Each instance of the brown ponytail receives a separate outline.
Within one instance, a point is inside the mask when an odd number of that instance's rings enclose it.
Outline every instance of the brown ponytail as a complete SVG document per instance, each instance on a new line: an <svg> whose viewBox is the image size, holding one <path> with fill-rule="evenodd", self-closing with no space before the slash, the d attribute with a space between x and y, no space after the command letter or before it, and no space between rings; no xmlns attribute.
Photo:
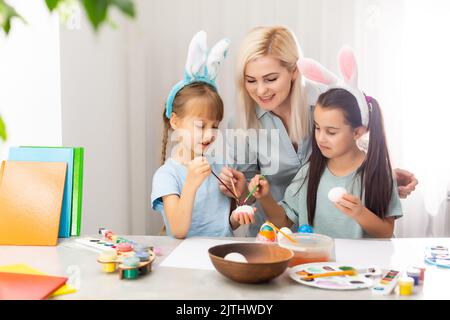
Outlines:
<svg viewBox="0 0 450 320"><path fill-rule="evenodd" d="M164 107L163 117L163 121L164 125L163 132L162 147L161 164L164 164L166 159L167 148L167 144L169 135L170 125L170 121L166 116L166 110Z"/></svg>
<svg viewBox="0 0 450 320"><path fill-rule="evenodd" d="M384 123L381 110L377 101L372 98L369 116L369 145L365 161L358 170L361 175L361 180L364 185L365 195L365 206L381 218L384 218L388 211L390 201L393 188L393 174L387 144L384 127Z"/></svg>

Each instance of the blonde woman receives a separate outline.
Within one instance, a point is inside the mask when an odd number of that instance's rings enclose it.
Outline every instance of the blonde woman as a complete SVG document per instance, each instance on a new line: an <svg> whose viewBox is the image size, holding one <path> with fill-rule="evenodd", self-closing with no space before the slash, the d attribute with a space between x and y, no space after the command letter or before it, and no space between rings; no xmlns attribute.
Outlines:
<svg viewBox="0 0 450 320"><path fill-rule="evenodd" d="M284 26L265 26L252 29L246 36L238 53L237 72L237 81L239 102L235 114L228 124L228 129L244 129L239 132L253 132L252 134L227 136L229 154L233 160L233 167L224 167L221 172L221 178L232 186L231 179L242 200L247 196L247 182L257 174L264 175L270 184L273 196L276 201L282 200L286 189L298 171L307 161L311 151L312 107L326 87L304 80L297 67L297 63L301 56L300 48L292 32ZM412 174L404 170L395 169L399 197L404 198L414 190L418 182ZM251 222L246 236L255 236L266 219L259 207L253 221L241 221L245 224ZM225 187L221 186L221 191L228 196L233 197ZM247 203L255 201L251 198Z"/></svg>

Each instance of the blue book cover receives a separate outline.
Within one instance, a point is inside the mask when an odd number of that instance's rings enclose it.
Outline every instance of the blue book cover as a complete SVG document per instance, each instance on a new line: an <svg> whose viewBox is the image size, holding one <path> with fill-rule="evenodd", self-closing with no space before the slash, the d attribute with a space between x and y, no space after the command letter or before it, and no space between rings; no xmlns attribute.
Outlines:
<svg viewBox="0 0 450 320"><path fill-rule="evenodd" d="M9 160L22 161L49 162L65 162L68 164L67 169L65 184L61 214L58 237L63 238L69 238L71 233L71 223L72 201L74 154L72 148L43 148L22 147L18 148L10 148L9 153Z"/></svg>

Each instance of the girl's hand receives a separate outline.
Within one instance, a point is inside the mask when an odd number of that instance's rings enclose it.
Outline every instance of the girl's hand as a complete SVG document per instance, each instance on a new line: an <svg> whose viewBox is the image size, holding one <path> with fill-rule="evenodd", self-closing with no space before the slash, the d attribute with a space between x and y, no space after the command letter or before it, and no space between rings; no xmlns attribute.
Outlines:
<svg viewBox="0 0 450 320"><path fill-rule="evenodd" d="M227 167L223 167L219 176L222 181L227 185L229 189L234 191L231 181L232 179L236 190L236 195L239 199L244 192L246 188L247 183L245 177L243 173L234 169ZM221 184L219 184L220 191L226 195L226 196L231 198L235 198L226 187Z"/></svg>
<svg viewBox="0 0 450 320"><path fill-rule="evenodd" d="M197 157L188 163L188 171L186 181L186 183L196 189L198 189L203 182L211 173L211 169L210 165L205 157Z"/></svg>
<svg viewBox="0 0 450 320"><path fill-rule="evenodd" d="M363 213L364 207L362 204L361 200L357 197L347 193L343 195L339 201L335 203L335 206L341 211L348 216L354 219L358 217Z"/></svg>
<svg viewBox="0 0 450 320"><path fill-rule="evenodd" d="M254 210L253 214L249 214L246 212L240 212L236 210L233 211L231 215L231 219L241 225L246 224L255 223L254 213L255 214L257 210L256 206L252 209Z"/></svg>
<svg viewBox="0 0 450 320"><path fill-rule="evenodd" d="M262 179L261 180L261 175L255 175L251 180L248 186L249 193L253 190L255 186L258 186L256 190L253 194L253 196L257 199L263 198L264 197L268 195L270 191L270 186L266 178Z"/></svg>
<svg viewBox="0 0 450 320"><path fill-rule="evenodd" d="M398 190L399 197L403 199L410 195L412 191L414 191L418 183L418 181L414 176L414 174L402 169L395 169L394 171L396 182L397 182Z"/></svg>

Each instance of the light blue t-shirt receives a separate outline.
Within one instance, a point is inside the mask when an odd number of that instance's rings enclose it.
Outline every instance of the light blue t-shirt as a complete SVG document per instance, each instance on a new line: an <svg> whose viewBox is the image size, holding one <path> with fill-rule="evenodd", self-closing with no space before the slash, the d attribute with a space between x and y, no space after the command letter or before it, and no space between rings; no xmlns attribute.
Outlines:
<svg viewBox="0 0 450 320"><path fill-rule="evenodd" d="M361 189L361 177L354 172L348 175L340 177L333 175L326 166L320 181L317 192L316 208L313 228L315 233L324 234L334 238L366 238L370 237L353 218L346 215L334 206L334 205L328 198L328 193L331 188L336 187L342 187L346 189L348 193L359 197ZM308 224L307 203L307 188L308 180L304 181L308 171L309 164L305 164L299 171L286 190L283 200L278 203L284 208L287 215L296 227L303 224ZM388 210L386 217L393 217L398 218L403 215L401 205L397 191L395 180ZM364 192L362 198L364 200Z"/></svg>
<svg viewBox="0 0 450 320"><path fill-rule="evenodd" d="M191 225L186 237L200 236L215 237L228 237L233 236L229 221L231 200L220 191L218 181L212 174L207 177L198 190L195 197L193 208ZM187 168L170 157L155 173L153 177L151 200L153 209L161 213L164 219L168 235L172 236L169 223L165 214L162 199L163 196L174 194L180 196L184 184L187 176ZM216 164L211 164L211 169L218 175L221 170L221 166Z"/></svg>

